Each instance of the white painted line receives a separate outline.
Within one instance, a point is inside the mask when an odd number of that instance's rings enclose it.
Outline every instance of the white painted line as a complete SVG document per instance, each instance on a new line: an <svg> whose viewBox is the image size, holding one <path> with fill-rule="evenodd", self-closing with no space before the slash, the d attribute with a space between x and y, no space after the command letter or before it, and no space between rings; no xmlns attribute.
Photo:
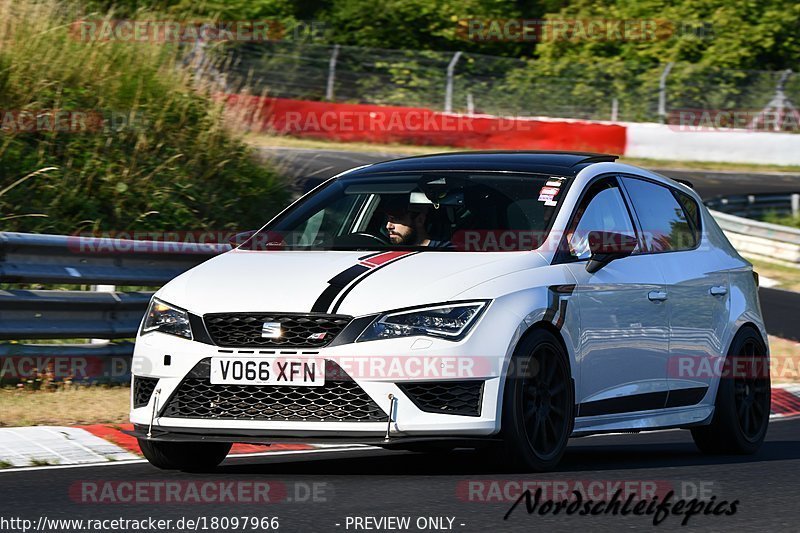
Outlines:
<svg viewBox="0 0 800 533"><path fill-rule="evenodd" d="M34 426L30 427L0 428L0 460L9 463L15 467L23 467L40 463L58 464L62 465L84 463L93 464L99 461L112 461L138 459L137 456L111 442L96 436L81 428L62 426Z"/></svg>
<svg viewBox="0 0 800 533"><path fill-rule="evenodd" d="M60 465L35 466L0 469L0 475L7 473L31 471L48 470L67 469L78 468L97 467L116 466L129 464L146 463L147 459L137 459L135 460L113 461L107 461L100 463L87 463Z"/></svg>
<svg viewBox="0 0 800 533"><path fill-rule="evenodd" d="M107 461L96 463L89 463L58 465L51 465L36 467L23 467L0 469L0 475L6 473L55 469L83 468L94 467L105 467L135 464L147 463L147 459L137 459L133 460ZM260 452L248 454L243 454L229 455L226 460L233 458L246 457L265 457L279 455L300 455L318 453L341 452L348 451L372 449L381 449L369 446L359 445L354 447L340 448L331 448L308 450L278 451L274 452Z"/></svg>
<svg viewBox="0 0 800 533"><path fill-rule="evenodd" d="M780 282L771 278L770 278L763 276L759 276L759 286L767 288L771 288L775 287L780 284Z"/></svg>
<svg viewBox="0 0 800 533"><path fill-rule="evenodd" d="M68 433L64 431L60 432L53 431L53 429L45 426L44 430L49 433L56 435L56 437L63 437L67 440L69 440L72 445L75 446L104 461L109 460L103 455L98 453L83 445L76 440L72 439Z"/></svg>
<svg viewBox="0 0 800 533"><path fill-rule="evenodd" d="M14 450L13 448L5 446L0 441L0 457L11 458L10 456L17 457L23 462L27 464L29 462L26 456Z"/></svg>
<svg viewBox="0 0 800 533"><path fill-rule="evenodd" d="M8 432L12 435L16 436L20 439L28 442L32 445L40 448L48 452L53 456L60 457L63 461L71 462L69 458L60 453L31 439L24 435L25 431L16 431L13 429L8 428Z"/></svg>

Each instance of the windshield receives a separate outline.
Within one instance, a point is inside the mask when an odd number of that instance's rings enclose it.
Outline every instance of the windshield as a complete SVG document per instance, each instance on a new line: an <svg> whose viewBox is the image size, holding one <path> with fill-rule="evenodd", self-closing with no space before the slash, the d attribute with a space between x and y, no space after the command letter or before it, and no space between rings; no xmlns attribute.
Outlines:
<svg viewBox="0 0 800 533"><path fill-rule="evenodd" d="M437 172L425 173L343 177L304 198L255 234L240 248L252 250L358 250L515 251L536 249L544 242L555 214L570 182L567 177L512 173Z"/></svg>

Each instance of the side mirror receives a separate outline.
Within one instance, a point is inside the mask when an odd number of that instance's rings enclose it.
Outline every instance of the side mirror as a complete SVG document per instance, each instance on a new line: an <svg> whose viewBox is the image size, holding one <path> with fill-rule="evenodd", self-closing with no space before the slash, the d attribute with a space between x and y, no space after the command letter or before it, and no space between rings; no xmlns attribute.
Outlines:
<svg viewBox="0 0 800 533"><path fill-rule="evenodd" d="M632 254L638 243L636 238L626 235L612 232L596 231L591 231L588 236L590 250L592 254L586 266L586 271L593 274L612 261L626 257Z"/></svg>
<svg viewBox="0 0 800 533"><path fill-rule="evenodd" d="M250 230L241 232L234 235L229 238L228 241L232 248L236 248L245 242L253 236L259 230Z"/></svg>

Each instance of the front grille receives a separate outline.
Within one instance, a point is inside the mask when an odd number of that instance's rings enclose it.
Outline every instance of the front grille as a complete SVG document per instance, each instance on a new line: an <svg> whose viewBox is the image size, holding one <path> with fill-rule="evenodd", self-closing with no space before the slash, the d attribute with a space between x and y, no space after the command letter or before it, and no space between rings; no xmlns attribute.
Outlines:
<svg viewBox="0 0 800 533"><path fill-rule="evenodd" d="M443 382L398 383L398 386L420 410L425 412L469 416L480 416L482 396L484 381L449 381Z"/></svg>
<svg viewBox="0 0 800 533"><path fill-rule="evenodd" d="M228 385L210 384L210 359L204 359L198 363L180 384L161 412L161 416L184 418L273 421L356 422L386 421L387 415L334 361L326 361L326 381L323 387Z"/></svg>
<svg viewBox="0 0 800 533"><path fill-rule="evenodd" d="M352 317L344 315L316 314L268 314L221 313L204 315L205 326L216 345L232 347L255 346L305 347L317 348L327 346L343 329L351 321ZM281 336L277 338L262 338L262 325L269 322L281 323Z"/></svg>
<svg viewBox="0 0 800 533"><path fill-rule="evenodd" d="M158 378L143 377L139 376L134 376L133 387L133 402L134 408L144 407L148 404L158 381Z"/></svg>

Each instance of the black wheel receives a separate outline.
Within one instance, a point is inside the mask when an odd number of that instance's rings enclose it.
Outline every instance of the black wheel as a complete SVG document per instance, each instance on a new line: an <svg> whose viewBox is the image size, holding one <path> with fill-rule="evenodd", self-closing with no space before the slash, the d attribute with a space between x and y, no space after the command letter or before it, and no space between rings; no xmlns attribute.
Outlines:
<svg viewBox="0 0 800 533"><path fill-rule="evenodd" d="M143 439L138 439L139 446L144 456L152 465L164 470L180 470L192 472L199 472L212 470L224 460L231 448L232 443L202 442L174 442L154 441Z"/></svg>
<svg viewBox="0 0 800 533"><path fill-rule="evenodd" d="M536 330L524 338L515 351L504 390L501 435L503 442L502 450L513 467L531 471L545 471L553 469L562 458L574 424L574 393L568 357L559 340L547 330Z"/></svg>
<svg viewBox="0 0 800 533"><path fill-rule="evenodd" d="M764 441L768 426L770 411L771 389L766 347L760 335L754 330L748 327L739 332L733 342L726 361L725 370L721 376L715 404L715 413L710 425L693 428L691 432L695 443L702 452L713 454L750 454L756 452Z"/></svg>

